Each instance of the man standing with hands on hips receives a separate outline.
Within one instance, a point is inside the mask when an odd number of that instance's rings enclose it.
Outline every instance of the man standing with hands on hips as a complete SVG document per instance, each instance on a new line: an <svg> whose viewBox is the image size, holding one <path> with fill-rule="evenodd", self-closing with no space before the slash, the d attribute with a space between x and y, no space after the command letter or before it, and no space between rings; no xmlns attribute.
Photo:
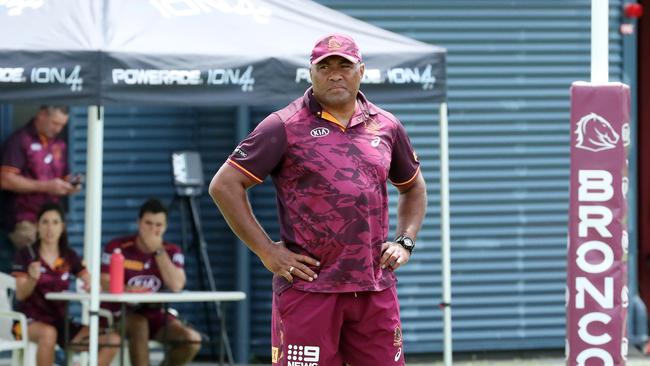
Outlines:
<svg viewBox="0 0 650 366"><path fill-rule="evenodd" d="M272 342L271 358L274 365L286 365L290 362L314 363L320 366L348 364L355 366L404 365L402 335L394 271L409 261L426 209L426 189L417 158L403 126L394 116L371 103L359 90L365 67L358 47L351 36L332 34L319 39L310 55L312 88L286 107L268 116L237 147L213 178L209 192L233 231L261 260L267 269L273 273ZM261 182L270 173L276 189L282 241L273 242L256 220L246 194L247 189ZM397 187L399 194L397 231L393 240L389 240L387 180Z"/></svg>

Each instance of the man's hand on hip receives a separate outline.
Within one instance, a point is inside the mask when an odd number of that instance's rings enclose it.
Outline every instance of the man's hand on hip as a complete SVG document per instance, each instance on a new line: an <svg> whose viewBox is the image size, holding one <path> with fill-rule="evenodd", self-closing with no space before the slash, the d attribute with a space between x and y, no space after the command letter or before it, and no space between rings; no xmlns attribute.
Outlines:
<svg viewBox="0 0 650 366"><path fill-rule="evenodd" d="M264 258L260 257L263 263L268 270L277 275L284 277L287 281L292 282L295 277L311 282L318 277L317 273L312 270L309 266L316 267L320 266L319 261L307 256L294 253L289 250L282 241L274 242L275 246Z"/></svg>
<svg viewBox="0 0 650 366"><path fill-rule="evenodd" d="M380 262L381 268L388 268L393 271L397 269L402 265L407 263L410 258L410 252L399 244L394 242L385 242L382 246L382 256Z"/></svg>

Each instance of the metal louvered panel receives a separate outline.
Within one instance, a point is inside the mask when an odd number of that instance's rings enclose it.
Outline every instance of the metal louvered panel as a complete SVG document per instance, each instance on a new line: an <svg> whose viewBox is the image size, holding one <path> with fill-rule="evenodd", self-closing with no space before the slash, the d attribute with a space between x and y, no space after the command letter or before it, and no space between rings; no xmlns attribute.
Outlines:
<svg viewBox="0 0 650 366"><path fill-rule="evenodd" d="M447 48L448 98L450 113L450 144L453 332L455 350L535 349L564 346L564 287L565 281L569 159L569 87L572 81L589 79L590 25L590 1L498 0L415 0L399 2L362 0L357 1L319 0L322 4L394 32ZM432 105L382 105L396 114L406 126L421 159L429 193L429 210L412 261L398 272L405 345L407 353L438 352L442 349L442 315L437 306L441 296L439 241L439 208L437 116ZM621 1L610 1L610 80L622 80L622 42L618 33ZM395 207L391 206L391 223L395 224Z"/></svg>
<svg viewBox="0 0 650 366"><path fill-rule="evenodd" d="M235 113L235 108L220 109L196 109L197 120L199 124L199 137L198 144L195 148L201 153L205 183L204 190L200 203L203 227L213 271L217 285L220 290L235 290L235 278L238 274L235 265L235 251L237 240L206 191L213 176L224 161L224 157L231 152L235 143L235 131L233 124Z"/></svg>
<svg viewBox="0 0 650 366"><path fill-rule="evenodd" d="M195 138L196 131L192 128L186 128L194 123L189 109L150 110L142 108L106 108L105 113L102 230L102 245L114 237L136 232L137 228L136 223L139 205L148 197L157 197L166 203L171 202L174 192L171 183L170 152L192 143ZM69 130L72 172L84 172L86 168L86 108L73 108ZM71 235L83 233L85 191L71 198L70 216L69 220L80 225L79 230L71 231ZM180 233L174 229L179 216L172 212L167 240L180 242ZM77 242L81 242L84 237L79 237Z"/></svg>
<svg viewBox="0 0 650 366"><path fill-rule="evenodd" d="M251 262L251 319L250 350L252 354L257 355L263 359L268 358L271 348L271 313L272 291L272 275L263 265L257 256L251 255ZM250 198L256 216L265 230L273 240L280 240L280 229L277 212L275 189L269 176L263 183L253 188L250 192ZM270 113L279 108L256 108L251 111L250 131Z"/></svg>
<svg viewBox="0 0 650 366"><path fill-rule="evenodd" d="M198 200L205 238L208 245L208 254L217 286L220 290L234 290L234 250L235 240L207 194L207 187L214 173L232 147L234 139L233 121L234 109L146 108L106 108L105 113L102 231L102 245L112 238L137 232L136 222L139 207L148 197L157 197L167 204L173 203L175 192L172 183L170 156L173 150L197 150L202 154L205 182L204 193ZM70 124L70 147L73 172L85 172L86 156L86 108L74 108ZM215 316L207 316L202 304L174 304L184 319L189 320L200 332L218 336L218 323ZM69 229L71 240L78 252L83 253L84 191L70 199ZM197 246L192 245L191 231L187 233L188 246L183 248L186 256L187 289L201 289L201 275L197 262ZM177 200L170 207L169 226L164 239L182 245L181 214ZM201 354L208 355L216 347L204 347ZM213 308L209 307L210 314L214 314Z"/></svg>

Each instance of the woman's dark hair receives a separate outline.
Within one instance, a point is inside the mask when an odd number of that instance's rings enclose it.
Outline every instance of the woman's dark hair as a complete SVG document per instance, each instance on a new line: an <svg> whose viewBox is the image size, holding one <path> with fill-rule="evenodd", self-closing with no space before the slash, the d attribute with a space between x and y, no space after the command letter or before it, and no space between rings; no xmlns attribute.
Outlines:
<svg viewBox="0 0 650 366"><path fill-rule="evenodd" d="M59 215L63 223L65 223L65 214L63 209L60 204L49 202L42 205L37 215L37 223L46 212L52 211L56 211ZM64 228L59 239L58 247L59 249L59 255L62 256L70 250L68 241L67 230ZM36 249L40 247L41 240L37 237L35 245Z"/></svg>

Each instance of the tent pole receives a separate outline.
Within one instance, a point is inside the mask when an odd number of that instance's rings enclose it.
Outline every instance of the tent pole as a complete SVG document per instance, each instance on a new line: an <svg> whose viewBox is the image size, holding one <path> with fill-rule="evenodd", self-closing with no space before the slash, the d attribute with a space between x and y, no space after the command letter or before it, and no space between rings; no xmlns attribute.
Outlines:
<svg viewBox="0 0 650 366"><path fill-rule="evenodd" d="M103 106L89 106L88 111L87 156L86 173L87 177L85 203L84 253L91 279L90 302L90 320L89 365L97 365L98 347L98 316L100 284L100 264L101 230L102 187L103 139Z"/></svg>
<svg viewBox="0 0 650 366"><path fill-rule="evenodd" d="M443 293L441 305L443 312L443 329L444 341L443 346L444 366L452 366L452 339L451 316L451 272L450 268L451 264L450 251L450 215L449 192L448 129L448 119L447 102L440 103L440 120L439 133L440 155L440 204L441 238Z"/></svg>

